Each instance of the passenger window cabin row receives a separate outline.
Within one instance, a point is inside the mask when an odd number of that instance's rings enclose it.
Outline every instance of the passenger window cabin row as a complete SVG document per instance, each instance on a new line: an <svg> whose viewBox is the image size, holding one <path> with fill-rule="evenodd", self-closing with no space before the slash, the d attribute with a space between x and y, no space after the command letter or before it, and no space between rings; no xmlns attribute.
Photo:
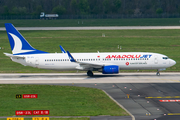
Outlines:
<svg viewBox="0 0 180 120"><path fill-rule="evenodd" d="M120 58L118 59L114 59L114 61L118 61L129 60L149 60L149 58ZM58 61L71 61L68 59L45 59L45 62ZM74 59L77 61L100 61L100 59ZM110 61L113 59L101 59L104 61Z"/></svg>

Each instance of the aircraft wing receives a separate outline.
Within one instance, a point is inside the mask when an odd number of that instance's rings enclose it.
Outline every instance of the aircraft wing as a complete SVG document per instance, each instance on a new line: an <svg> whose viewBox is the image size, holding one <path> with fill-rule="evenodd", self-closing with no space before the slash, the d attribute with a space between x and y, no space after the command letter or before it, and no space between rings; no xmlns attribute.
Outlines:
<svg viewBox="0 0 180 120"><path fill-rule="evenodd" d="M82 70L96 69L100 69L104 66L108 64L106 63L107 64L101 63L96 63L82 62L83 61L79 62L81 61L76 61L73 57L69 52L68 50L67 53L69 57L71 62L76 62L74 63L80 64L75 68ZM108 65L113 65L111 64L110 64Z"/></svg>
<svg viewBox="0 0 180 120"><path fill-rule="evenodd" d="M103 68L101 67L105 65L101 64L97 64L84 62L76 62L80 65L75 68L82 70L96 69L100 69Z"/></svg>

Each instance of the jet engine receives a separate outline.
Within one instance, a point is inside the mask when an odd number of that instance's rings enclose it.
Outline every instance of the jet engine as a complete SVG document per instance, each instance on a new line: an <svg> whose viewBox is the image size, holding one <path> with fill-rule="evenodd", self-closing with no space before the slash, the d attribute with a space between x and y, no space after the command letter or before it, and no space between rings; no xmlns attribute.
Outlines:
<svg viewBox="0 0 180 120"><path fill-rule="evenodd" d="M119 66L113 65L109 66L103 66L102 69L102 73L105 74L115 74L119 73Z"/></svg>

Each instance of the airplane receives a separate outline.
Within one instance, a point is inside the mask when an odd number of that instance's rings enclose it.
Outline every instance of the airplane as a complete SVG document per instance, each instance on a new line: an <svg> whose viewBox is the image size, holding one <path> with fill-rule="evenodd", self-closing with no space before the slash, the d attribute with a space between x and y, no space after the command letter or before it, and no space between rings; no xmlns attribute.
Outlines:
<svg viewBox="0 0 180 120"><path fill-rule="evenodd" d="M157 69L157 71L156 75L160 76L159 72L163 70L176 64L176 61L173 60L169 58L165 55L157 53L145 52L106 52L100 53L102 52L92 53L70 53L69 51L65 51L65 50L61 45L60 48L62 51L62 53L50 53L33 48L27 41L11 23L5 23L5 26L9 40L10 46L11 46L12 54L8 53L3 53L7 56L10 57L12 61L19 63L25 66L30 66L43 69L60 70L78 70L87 71L87 75L89 76L93 76L93 71L98 71L103 73L101 74L118 74L120 70L146 70Z"/></svg>

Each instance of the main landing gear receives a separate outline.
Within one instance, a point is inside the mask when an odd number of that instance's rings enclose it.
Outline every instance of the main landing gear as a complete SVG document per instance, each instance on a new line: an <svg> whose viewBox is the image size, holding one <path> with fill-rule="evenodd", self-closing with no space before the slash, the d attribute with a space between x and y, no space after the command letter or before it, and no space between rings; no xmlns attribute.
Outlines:
<svg viewBox="0 0 180 120"><path fill-rule="evenodd" d="M160 76L159 70L156 74L158 76Z"/></svg>
<svg viewBox="0 0 180 120"><path fill-rule="evenodd" d="M93 76L93 73L90 69L87 73L88 76Z"/></svg>

